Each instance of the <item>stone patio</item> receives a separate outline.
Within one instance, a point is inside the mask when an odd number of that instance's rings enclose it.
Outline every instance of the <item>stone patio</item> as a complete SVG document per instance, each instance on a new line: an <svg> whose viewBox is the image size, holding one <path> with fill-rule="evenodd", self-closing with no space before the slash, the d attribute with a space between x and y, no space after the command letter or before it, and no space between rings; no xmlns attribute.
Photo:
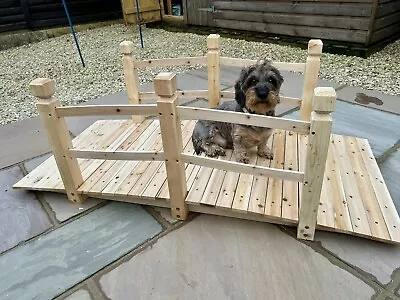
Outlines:
<svg viewBox="0 0 400 300"><path fill-rule="evenodd" d="M0 299L61 299L76 300L99 299L333 299L400 299L397 292L400 286L400 247L340 234L317 232L315 242L298 241L295 237L295 228L207 215L192 214L187 222L178 222L171 218L169 210L89 198L83 205L72 205L64 195L12 190L12 185L48 157L50 148L38 117L0 128L0 269ZM351 87L340 86L333 82L320 81L319 86L332 86L337 90L338 98L337 110L334 114L334 132L367 138L379 163L387 185L398 211L400 207L400 98ZM178 75L179 89L201 89L207 87L205 70L201 69ZM303 77L294 73L284 72L283 95L300 97ZM99 118L68 118L69 129L73 137ZM231 90L240 69L224 67L221 71L222 89ZM92 104L128 103L126 93L122 92L91 101ZM294 119L299 113L290 106L281 106L278 113ZM205 99L188 99L183 105L207 107ZM143 91L152 91L152 83L142 86Z"/></svg>

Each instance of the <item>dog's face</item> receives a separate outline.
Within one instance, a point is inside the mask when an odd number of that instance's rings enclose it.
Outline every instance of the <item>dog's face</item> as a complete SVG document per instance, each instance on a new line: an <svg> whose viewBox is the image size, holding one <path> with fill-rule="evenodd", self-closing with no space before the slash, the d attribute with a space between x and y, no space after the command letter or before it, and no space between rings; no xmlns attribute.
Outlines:
<svg viewBox="0 0 400 300"><path fill-rule="evenodd" d="M283 82L283 78L278 70L272 66L270 61L265 61L242 69L242 71L239 79L235 85L235 99L241 108L246 108L249 112L264 115L274 110L277 104L280 102L279 97L280 88Z"/></svg>

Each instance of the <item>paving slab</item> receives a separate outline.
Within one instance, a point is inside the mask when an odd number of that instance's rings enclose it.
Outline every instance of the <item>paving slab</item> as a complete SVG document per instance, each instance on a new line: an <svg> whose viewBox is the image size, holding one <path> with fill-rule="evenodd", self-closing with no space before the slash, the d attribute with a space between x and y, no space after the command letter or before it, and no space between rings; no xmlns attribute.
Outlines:
<svg viewBox="0 0 400 300"><path fill-rule="evenodd" d="M94 299L90 296L89 292L83 289L82 289L75 292L68 296L69 297L64 298L64 300L90 300Z"/></svg>
<svg viewBox="0 0 400 300"><path fill-rule="evenodd" d="M158 212L161 216L163 219L172 224L174 224L178 222L178 220L177 220L172 217L170 209L166 208L156 207L154 207L154 210Z"/></svg>
<svg viewBox="0 0 400 300"><path fill-rule="evenodd" d="M44 192L40 192L39 195L43 199L48 203L55 214L58 221L62 222L67 220L72 217L81 213L105 201L100 199L88 198L84 203L80 204L76 204L69 201L65 194L52 193ZM41 156L25 162L24 165L29 174L33 170L48 158L52 154L47 154L42 156Z"/></svg>
<svg viewBox="0 0 400 300"><path fill-rule="evenodd" d="M400 97L397 96L387 95L377 91L369 90L365 90L358 87L347 86L337 91L337 95L339 99L350 102L357 103L361 105L382 110L395 113L400 114Z"/></svg>
<svg viewBox="0 0 400 300"><path fill-rule="evenodd" d="M368 139L374 154L377 158L390 148L395 145L400 138L400 116L393 114L342 101L336 101L336 111L332 114L333 118L333 132L339 134L349 136L354 136ZM285 116L286 118L299 119L300 111L296 111Z"/></svg>
<svg viewBox="0 0 400 300"><path fill-rule="evenodd" d="M370 299L374 293L373 289L349 273L330 263L327 259L270 224L206 215L201 215L183 227L166 235L150 248L146 249L99 279L101 287L106 296L111 299L284 299Z"/></svg>
<svg viewBox="0 0 400 300"><path fill-rule="evenodd" d="M20 243L40 234L48 229L52 226L46 213L34 194L25 191L12 189L12 186L24 176L19 167L13 167L6 169L0 171L0 253L13 247Z"/></svg>
<svg viewBox="0 0 400 300"><path fill-rule="evenodd" d="M41 155L49 151L50 147L46 134L39 117L28 119L2 126L0 126L0 169L10 166L23 161L27 159Z"/></svg>
<svg viewBox="0 0 400 300"><path fill-rule="evenodd" d="M225 66L221 65L220 68L220 80L221 86L224 86L228 87L233 86L238 79L241 71L241 68L229 66ZM188 74L190 74L203 79L207 81L208 77L208 74L207 67L203 67L198 69L189 71ZM207 89L207 85L206 84L205 89ZM222 87L220 88L223 89Z"/></svg>
<svg viewBox="0 0 400 300"><path fill-rule="evenodd" d="M387 158L380 166L381 171L384 178L385 183L388 188L397 210L400 214L400 155L400 149L397 149L397 151L393 152Z"/></svg>
<svg viewBox="0 0 400 300"><path fill-rule="evenodd" d="M314 240L321 242L322 246L346 262L361 269L366 272L374 276L377 280L383 284L388 284L391 280L391 275L396 269L400 267L400 246L386 244L356 237L342 234L323 232L318 231Z"/></svg>
<svg viewBox="0 0 400 300"><path fill-rule="evenodd" d="M0 272L0 299L51 299L65 291L130 251L148 239L159 233L162 229L158 222L139 206L131 204L113 202L55 230L0 257L0 268L8 272Z"/></svg>

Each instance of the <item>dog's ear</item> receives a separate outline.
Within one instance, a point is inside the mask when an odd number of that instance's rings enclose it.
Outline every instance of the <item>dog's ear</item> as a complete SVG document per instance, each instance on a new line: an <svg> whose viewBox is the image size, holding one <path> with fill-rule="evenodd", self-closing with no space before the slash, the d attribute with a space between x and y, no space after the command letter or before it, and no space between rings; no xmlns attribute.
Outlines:
<svg viewBox="0 0 400 300"><path fill-rule="evenodd" d="M241 73L238 80L236 82L234 88L235 86L235 99L241 108L243 108L245 105L245 94L243 91L242 86L248 76L255 68L255 66L249 66L251 67L243 68L242 67Z"/></svg>

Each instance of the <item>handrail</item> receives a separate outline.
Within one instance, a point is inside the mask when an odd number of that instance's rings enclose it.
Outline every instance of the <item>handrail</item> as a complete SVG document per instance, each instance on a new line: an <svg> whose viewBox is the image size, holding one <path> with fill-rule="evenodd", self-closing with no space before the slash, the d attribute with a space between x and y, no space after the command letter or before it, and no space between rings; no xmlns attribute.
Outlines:
<svg viewBox="0 0 400 300"><path fill-rule="evenodd" d="M227 57L220 57L220 61L221 65L225 65L239 67L246 67L253 64L257 63L257 60L248 59L244 59ZM281 70L299 72L304 72L306 64L304 63L297 63L277 62L272 62L272 65Z"/></svg>
<svg viewBox="0 0 400 300"><path fill-rule="evenodd" d="M155 59L141 60L135 61L135 67L138 68L158 67L163 66L171 66L192 65L203 65L207 64L206 56L200 56L198 57L193 57L175 58Z"/></svg>
<svg viewBox="0 0 400 300"><path fill-rule="evenodd" d="M236 124L280 129L297 132L303 134L309 134L310 122L294 120L291 120L283 118L274 117L251 114L246 114L238 112L225 111L221 110L198 108L178 106L177 109L180 119L195 120L200 119L204 120L224 122L232 122Z"/></svg>
<svg viewBox="0 0 400 300"><path fill-rule="evenodd" d="M60 106L55 108L56 113L60 117L83 116L92 116L131 115L140 115L153 116L158 115L157 105L153 104L144 105L141 104L137 105L96 105L74 106Z"/></svg>
<svg viewBox="0 0 400 300"><path fill-rule="evenodd" d="M182 160L187 163L198 165L205 167L209 167L239 173L244 173L259 176L264 176L276 178L286 180L300 182L304 182L304 172L292 171L252 165L229 161L226 161L213 158L198 156L182 153L181 156Z"/></svg>
<svg viewBox="0 0 400 300"><path fill-rule="evenodd" d="M140 160L147 161L162 161L165 159L163 151L158 152L144 151L113 151L97 150L75 149L71 149L69 150L73 157L77 158L90 159L94 159L117 160L130 160L135 161L133 160L140 161Z"/></svg>

